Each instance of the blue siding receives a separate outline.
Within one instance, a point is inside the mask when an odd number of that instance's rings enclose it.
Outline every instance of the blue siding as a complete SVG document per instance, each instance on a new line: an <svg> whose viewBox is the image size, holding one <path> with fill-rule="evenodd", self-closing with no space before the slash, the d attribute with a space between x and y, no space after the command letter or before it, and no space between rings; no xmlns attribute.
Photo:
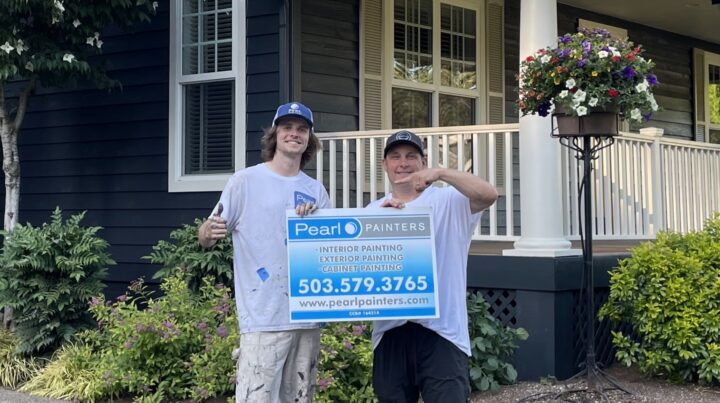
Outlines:
<svg viewBox="0 0 720 403"><path fill-rule="evenodd" d="M105 227L99 234L111 243L110 252L118 264L110 270L107 295L114 296L124 291L126 284L142 275L149 279L157 268L140 257L151 253L151 247L181 225L206 215L219 196L219 192L167 193L168 161L169 0L160 1L159 12L152 23L139 26L131 34L110 29L103 49L110 76L121 81L124 90L109 92L94 89L89 83L80 83L77 87L68 89L40 88L30 101L29 109L19 137L22 176L20 222L38 225L48 220L50 214L57 205L68 214L87 210L85 224ZM269 124L279 100L278 28L280 1L250 0L247 11L248 85L247 101L248 119L248 164L259 162L259 138L262 128ZM20 87L11 86L10 95Z"/></svg>

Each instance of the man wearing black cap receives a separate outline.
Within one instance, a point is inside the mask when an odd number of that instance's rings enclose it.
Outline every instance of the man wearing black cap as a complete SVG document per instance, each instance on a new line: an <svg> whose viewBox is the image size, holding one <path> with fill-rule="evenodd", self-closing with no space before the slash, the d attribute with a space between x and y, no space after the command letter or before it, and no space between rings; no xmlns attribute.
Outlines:
<svg viewBox="0 0 720 403"><path fill-rule="evenodd" d="M432 207L440 313L438 319L398 320L375 321L372 338L374 351L373 372L373 387L381 402L417 402L420 395L426 403L454 403L467 402L470 394L468 358L471 354L467 320L466 295L466 265L472 233L480 220L481 212L494 203L498 193L488 182L472 174L452 169L427 167L421 139L411 131L402 130L388 137L384 151L383 165L391 186L391 193L370 204L368 208L387 207L397 208L412 207ZM442 181L451 186L441 187L430 186L437 181Z"/></svg>
<svg viewBox="0 0 720 403"><path fill-rule="evenodd" d="M289 323L288 266L286 245L285 210L294 208L299 216L312 213L318 208L330 207L329 197L322 184L300 171L321 146L313 130L313 118L311 110L297 101L278 107L271 127L262 137L262 157L265 162L236 172L228 181L214 210L198 231L199 242L204 247L210 247L226 236L227 231L232 232L235 295L241 335L237 371L236 402L306 402L312 399L317 370L316 366L319 349L320 330L316 323Z"/></svg>

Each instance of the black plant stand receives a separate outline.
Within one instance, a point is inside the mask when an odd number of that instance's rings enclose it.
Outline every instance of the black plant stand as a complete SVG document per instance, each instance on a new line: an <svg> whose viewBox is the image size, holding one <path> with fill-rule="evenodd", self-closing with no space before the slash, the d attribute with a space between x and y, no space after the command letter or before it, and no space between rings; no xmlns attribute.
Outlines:
<svg viewBox="0 0 720 403"><path fill-rule="evenodd" d="M605 402L611 402L605 391L619 390L628 394L633 394L622 386L614 379L598 367L595 350L595 316L593 256L592 237L593 232L592 201L592 164L598 157L599 151L610 146L614 143L614 134L557 134L554 124L552 137L557 137L562 145L574 151L576 160L583 162L583 173L581 182L578 189L578 196L583 202L584 228L581 220L580 229L582 245L584 288L585 295L586 331L584 343L586 350L584 368L578 373L563 383L569 384L576 380L584 377L586 381L586 387L559 392L543 393L526 397L519 402L558 401L575 401L568 400L570 396L584 394L599 395ZM578 132L582 132L583 126L581 121ZM578 201L578 213L582 210Z"/></svg>

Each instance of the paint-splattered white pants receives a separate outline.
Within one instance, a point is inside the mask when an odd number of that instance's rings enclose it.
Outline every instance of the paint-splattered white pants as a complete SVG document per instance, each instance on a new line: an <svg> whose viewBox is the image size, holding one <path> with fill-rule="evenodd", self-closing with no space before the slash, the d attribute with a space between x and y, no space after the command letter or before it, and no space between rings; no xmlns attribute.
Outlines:
<svg viewBox="0 0 720 403"><path fill-rule="evenodd" d="M317 372L317 362L320 340L320 329L301 329L289 331L247 333L241 335L237 368L236 403L251 402L256 403L299 402L312 402Z"/></svg>

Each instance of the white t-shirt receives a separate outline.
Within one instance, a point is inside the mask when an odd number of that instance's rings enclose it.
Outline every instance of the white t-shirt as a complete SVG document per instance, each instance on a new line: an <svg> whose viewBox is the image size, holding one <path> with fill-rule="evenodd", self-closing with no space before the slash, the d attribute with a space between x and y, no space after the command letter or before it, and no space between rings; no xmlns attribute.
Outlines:
<svg viewBox="0 0 720 403"><path fill-rule="evenodd" d="M468 253L472 234L480 219L482 212L471 214L469 199L453 187L437 187L431 186L413 201L406 203L406 207L431 207L432 211L435 240L438 289L438 299L440 307L439 319L420 319L412 321L432 330L455 345L469 356L471 355L467 315L466 294ZM384 332L404 324L406 320L388 320L384 321L374 321L372 339L374 349L378 346ZM371 203L366 207L378 208L384 200L393 198L389 192L385 197Z"/></svg>
<svg viewBox="0 0 720 403"><path fill-rule="evenodd" d="M328 194L321 183L302 172L292 178L273 173L266 164L260 164L237 172L229 179L223 191L219 202L223 204L222 216L227 222L228 230L232 232L235 296L241 333L314 328L319 326L313 323L289 323L288 266L285 209L294 209L298 204L310 201L322 208L330 207Z"/></svg>

